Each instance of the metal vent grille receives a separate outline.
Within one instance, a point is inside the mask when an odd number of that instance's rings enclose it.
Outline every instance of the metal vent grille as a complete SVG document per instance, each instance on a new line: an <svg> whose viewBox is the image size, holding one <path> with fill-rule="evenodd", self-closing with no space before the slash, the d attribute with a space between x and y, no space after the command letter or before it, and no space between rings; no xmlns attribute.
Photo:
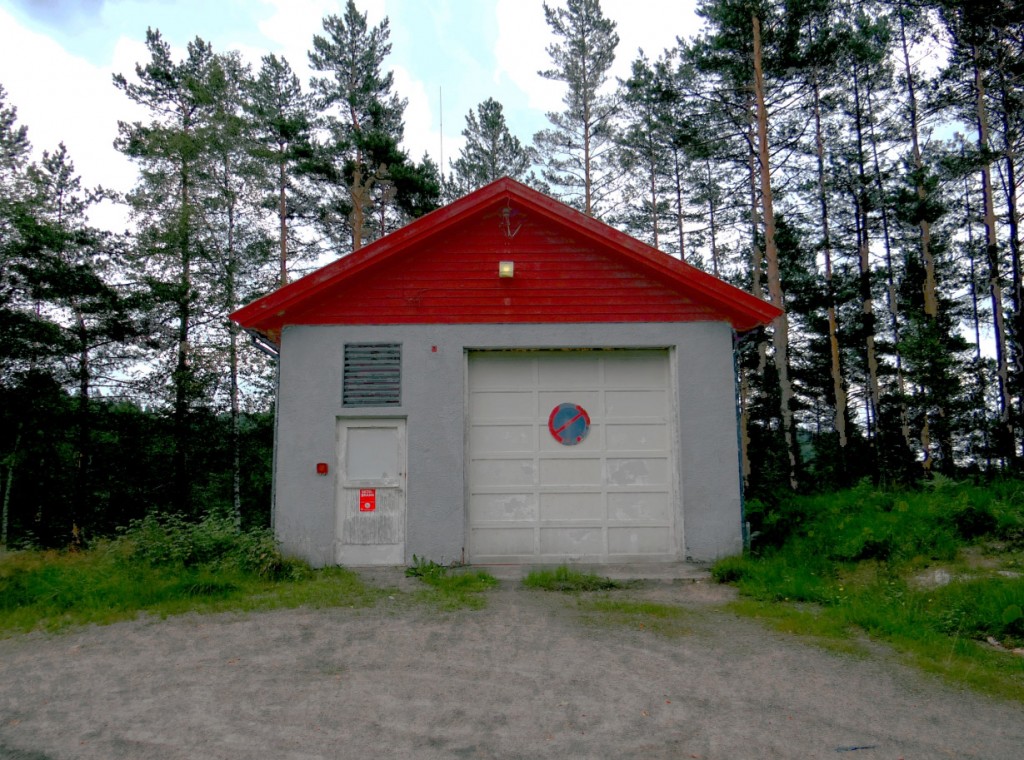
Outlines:
<svg viewBox="0 0 1024 760"><path fill-rule="evenodd" d="M346 344L344 350L344 364L342 406L400 406L401 370L401 344Z"/></svg>

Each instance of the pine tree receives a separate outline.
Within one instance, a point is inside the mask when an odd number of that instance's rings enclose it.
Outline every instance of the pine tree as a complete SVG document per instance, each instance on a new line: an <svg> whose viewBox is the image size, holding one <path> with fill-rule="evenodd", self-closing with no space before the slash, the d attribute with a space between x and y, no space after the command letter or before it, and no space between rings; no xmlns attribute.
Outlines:
<svg viewBox="0 0 1024 760"><path fill-rule="evenodd" d="M491 97L477 105L476 111L470 110L466 116L466 125L461 134L466 140L458 158L450 163L454 197L466 194L504 176L520 181L525 181L534 160L533 152L512 135L506 123L501 103Z"/></svg>
<svg viewBox="0 0 1024 760"><path fill-rule="evenodd" d="M62 354L63 371L56 375L62 383L76 390L74 450L75 476L63 528L78 542L81 528L91 527L99 519L90 496L91 457L93 422L92 400L96 378L110 378L123 373L126 363L125 344L140 337L143 327L134 314L139 304L137 297L108 283L112 266L119 253L119 240L88 225L87 210L103 196L97 191L85 191L63 144L54 153L44 152L41 161L28 169L40 245L34 252L34 265L27 279L40 310L60 329L60 340L54 345Z"/></svg>
<svg viewBox="0 0 1024 760"><path fill-rule="evenodd" d="M619 138L619 160L627 176L626 184L627 210L622 216L622 226L631 234L650 243L657 248L662 248L668 219L672 211L669 189L666 185L672 173L673 163L672 139L674 135L673 103L677 98L677 93L669 80L664 62L651 63L642 52L632 64L630 78L621 83L621 95L623 128ZM683 221L678 219L677 251L686 258L682 234ZM682 187L678 184L675 188L682 196Z"/></svg>
<svg viewBox="0 0 1024 760"><path fill-rule="evenodd" d="M250 81L244 107L249 118L254 139L253 154L266 164L267 170L261 177L271 192L270 202L275 207L278 226L279 274L278 284L284 286L288 281L289 244L294 258L296 244L294 232L288 223L295 218L299 207L309 203L298 188L297 176L307 169L312 157L312 126L313 116L309 101L286 59L270 54L262 58L261 67L255 79Z"/></svg>
<svg viewBox="0 0 1024 760"><path fill-rule="evenodd" d="M208 254L201 241L203 189L209 178L205 152L208 125L215 106L210 82L216 59L209 44L198 38L189 44L183 61L173 61L169 45L156 30L149 29L145 40L151 61L136 65L136 81L130 82L122 75L114 75L114 85L147 111L148 123L120 123L116 147L139 164L141 179L129 199L139 230L137 242L140 264L150 268L148 280L156 297L167 305L175 328L167 346L171 351L169 376L174 428L173 505L184 514L191 512L191 478L192 418L194 407L203 401L210 378L198 366L194 334L201 317L199 283L194 281L195 269Z"/></svg>
<svg viewBox="0 0 1024 760"><path fill-rule="evenodd" d="M321 110L327 111L326 126L330 137L321 150L319 173L322 185L328 196L322 213L324 228L337 243L343 234L349 235L352 250L400 225L418 213L436 207L441 187L431 176L428 164L413 164L400 146L404 131L403 115L406 101L393 92L393 72L382 73L383 62L390 51L388 18L372 28L367 24L367 14L359 12L353 0L348 0L343 16L330 15L323 20L325 36L315 35L309 57L312 68L325 76L315 76L310 83ZM340 197L330 192L340 184L345 189Z"/></svg>
<svg viewBox="0 0 1024 760"><path fill-rule="evenodd" d="M604 17L599 0L567 0L565 9L543 5L548 26L559 40L546 48L554 67L538 72L542 77L565 83L567 90L563 98L565 111L546 114L552 128L536 133L533 140L543 167L542 176L562 199L589 215L598 216L610 207L620 173L614 163L615 143L615 118L618 106L613 97L602 92L619 42L614 22Z"/></svg>

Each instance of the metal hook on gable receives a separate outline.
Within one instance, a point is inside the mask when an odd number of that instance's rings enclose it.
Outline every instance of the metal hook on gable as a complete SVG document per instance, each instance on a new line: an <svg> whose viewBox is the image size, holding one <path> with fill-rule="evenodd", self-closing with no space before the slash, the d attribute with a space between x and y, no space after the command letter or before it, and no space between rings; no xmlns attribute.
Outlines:
<svg viewBox="0 0 1024 760"><path fill-rule="evenodd" d="M502 220L499 225L507 238L512 239L516 236L522 227L522 223L519 223L513 230L512 227L511 218L514 212L508 205L502 209Z"/></svg>

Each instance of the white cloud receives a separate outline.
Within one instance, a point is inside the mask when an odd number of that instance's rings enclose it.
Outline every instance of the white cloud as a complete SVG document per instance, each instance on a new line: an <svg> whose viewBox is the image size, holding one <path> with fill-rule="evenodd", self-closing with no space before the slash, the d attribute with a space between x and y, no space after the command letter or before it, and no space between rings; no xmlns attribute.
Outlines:
<svg viewBox="0 0 1024 760"><path fill-rule="evenodd" d="M435 116L436 110L432 105L437 103L437 93L428 93L422 81L414 78L405 68L397 66L393 68L394 78L394 86L393 90L408 101L404 114L405 125L403 146L412 160L417 163L426 151L437 161L440 130Z"/></svg>
<svg viewBox="0 0 1024 760"><path fill-rule="evenodd" d="M499 34L495 52L497 58L496 83L506 77L527 96L528 107L544 112L561 110L564 85L540 77L536 72L550 66L550 59L545 49L556 39L545 21L542 2L525 3L520 0L496 0ZM603 0L602 9L604 16L616 22L616 30L620 38L615 62L610 73L610 87L614 85L615 77L627 78L639 47L643 49L649 58L658 58L664 49L674 47L677 37L687 38L699 31L700 25L694 12L695 0L670 3L635 0ZM550 4L556 7L561 4L554 0Z"/></svg>
<svg viewBox="0 0 1024 760"><path fill-rule="evenodd" d="M541 2L525 4L520 0L497 0L496 11L498 30L495 52L497 67L494 74L495 83L501 85L506 78L526 95L528 107L545 113L561 109L563 89L559 83L544 79L536 72L547 67L549 60L545 49L554 39L545 21Z"/></svg>
<svg viewBox="0 0 1024 760"><path fill-rule="evenodd" d="M143 45L122 40L114 50L112 68L98 67L81 58L70 54L52 40L22 26L12 17L0 9L0 71L4 71L2 83L8 92L8 102L18 109L19 124L26 126L37 158L45 150L52 151L63 141L85 186L103 185L114 190L126 191L135 183L136 171L130 161L114 149L113 142L117 135L117 121L135 118L132 104L112 85L112 73L116 71L131 75L145 50ZM108 206L93 215L94 223L105 226L111 222L115 228L123 227L123 213Z"/></svg>

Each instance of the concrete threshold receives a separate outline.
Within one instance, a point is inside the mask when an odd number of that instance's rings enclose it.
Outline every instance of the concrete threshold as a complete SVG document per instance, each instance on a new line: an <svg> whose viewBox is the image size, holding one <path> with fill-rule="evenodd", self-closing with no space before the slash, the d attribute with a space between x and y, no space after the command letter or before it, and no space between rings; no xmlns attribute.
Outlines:
<svg viewBox="0 0 1024 760"><path fill-rule="evenodd" d="M669 563L620 563L598 564L585 563L538 564L482 564L473 566L487 571L500 580L519 580L533 570L540 569L554 569L562 564L566 564L574 571L596 575L614 580L638 580L683 581L697 582L710 579L709 565L691 562L673 562Z"/></svg>
<svg viewBox="0 0 1024 760"><path fill-rule="evenodd" d="M710 580L709 564L689 562L672 562L651 564L635 563L594 564L588 563L572 563L568 565L575 571L592 574L618 581L643 580L666 582L697 582ZM358 573L363 580L377 586L396 586L402 589L417 587L418 581L414 578L406 578L404 566L361 566L348 568ZM464 568L485 570L500 581L517 581L525 577L532 570L545 568L554 570L559 564L478 564L464 566Z"/></svg>

